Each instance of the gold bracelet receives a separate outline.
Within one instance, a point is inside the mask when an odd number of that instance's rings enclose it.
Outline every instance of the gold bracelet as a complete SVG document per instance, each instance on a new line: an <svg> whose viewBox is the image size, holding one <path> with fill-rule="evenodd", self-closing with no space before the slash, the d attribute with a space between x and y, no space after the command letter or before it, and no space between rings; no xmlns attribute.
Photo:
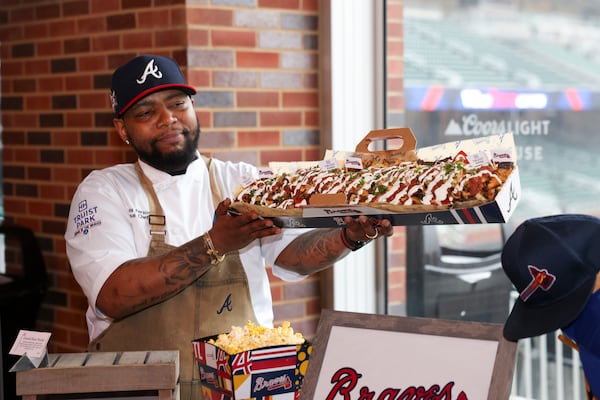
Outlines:
<svg viewBox="0 0 600 400"><path fill-rule="evenodd" d="M211 264L214 265L219 263L223 261L225 257L225 255L220 255L218 251L215 248L212 240L208 231L202 236L204 241L207 248L206 252L211 258Z"/></svg>

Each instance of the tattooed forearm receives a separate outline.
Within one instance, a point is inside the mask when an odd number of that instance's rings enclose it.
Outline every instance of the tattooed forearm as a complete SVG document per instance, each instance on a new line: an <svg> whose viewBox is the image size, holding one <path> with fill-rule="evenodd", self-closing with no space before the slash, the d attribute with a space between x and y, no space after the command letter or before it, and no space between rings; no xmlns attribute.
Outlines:
<svg viewBox="0 0 600 400"><path fill-rule="evenodd" d="M344 246L340 239L339 227L330 229L318 229L307 232L297 238L287 246L277 259L277 264L283 267L305 275L317 272L328 267L348 254L349 250Z"/></svg>
<svg viewBox="0 0 600 400"><path fill-rule="evenodd" d="M158 268L164 276L164 284L167 286L179 286L183 284L185 286L206 272L209 269L201 267L210 267L210 258L207 253L206 244L201 240L197 240L189 243L174 250L163 256L159 257L160 262Z"/></svg>
<svg viewBox="0 0 600 400"><path fill-rule="evenodd" d="M97 306L105 314L116 319L121 318L163 301L182 291L211 268L210 257L207 253L206 243L201 239L195 239L160 256L150 256L127 261L117 268L104 284L97 298Z"/></svg>

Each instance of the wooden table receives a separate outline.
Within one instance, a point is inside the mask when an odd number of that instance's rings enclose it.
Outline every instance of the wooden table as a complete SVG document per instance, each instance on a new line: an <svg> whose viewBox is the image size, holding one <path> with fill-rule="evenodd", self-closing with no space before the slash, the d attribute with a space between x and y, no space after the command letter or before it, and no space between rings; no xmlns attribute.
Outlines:
<svg viewBox="0 0 600 400"><path fill-rule="evenodd" d="M179 351L136 351L134 352L104 352L49 354L48 366L29 370L16 372L16 394L22 396L23 400L35 400L40 395L75 394L88 394L114 392L120 392L129 396L141 393L155 392L159 400L167 400L178 399L179 357Z"/></svg>

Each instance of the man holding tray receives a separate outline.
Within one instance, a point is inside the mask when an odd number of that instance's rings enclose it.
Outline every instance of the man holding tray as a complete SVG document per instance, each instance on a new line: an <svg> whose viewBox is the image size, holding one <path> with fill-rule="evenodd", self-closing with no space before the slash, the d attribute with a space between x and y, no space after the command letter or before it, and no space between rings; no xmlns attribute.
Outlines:
<svg viewBox="0 0 600 400"><path fill-rule="evenodd" d="M243 325L249 320L265 326L272 326L273 312L266 266L271 264L273 274L281 279L292 281L324 269L376 237L391 236L394 229L388 220L373 222L366 217L346 218L343 228L303 230L278 228L272 220L253 213L232 214L229 209L234 194L247 176L258 177L257 169L249 164L226 162L201 156L197 148L200 129L194 106L195 88L187 84L175 60L161 56L143 55L133 59L115 71L112 78L111 100L114 112L114 125L120 138L138 154L138 161L91 172L80 185L73 198L66 232L67 252L74 275L88 299L87 321L92 351L179 350L181 361L180 376L182 397L186 399L198 374L192 356L191 340L228 331L232 325Z"/></svg>

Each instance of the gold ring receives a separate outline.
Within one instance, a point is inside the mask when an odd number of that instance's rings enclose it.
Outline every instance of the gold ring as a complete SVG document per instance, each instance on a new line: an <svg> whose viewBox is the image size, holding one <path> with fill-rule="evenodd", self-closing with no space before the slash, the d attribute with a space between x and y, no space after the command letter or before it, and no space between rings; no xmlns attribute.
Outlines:
<svg viewBox="0 0 600 400"><path fill-rule="evenodd" d="M378 237L378 231L379 230L375 229L375 233L374 235L370 235L365 233L365 236L370 240L372 240Z"/></svg>

